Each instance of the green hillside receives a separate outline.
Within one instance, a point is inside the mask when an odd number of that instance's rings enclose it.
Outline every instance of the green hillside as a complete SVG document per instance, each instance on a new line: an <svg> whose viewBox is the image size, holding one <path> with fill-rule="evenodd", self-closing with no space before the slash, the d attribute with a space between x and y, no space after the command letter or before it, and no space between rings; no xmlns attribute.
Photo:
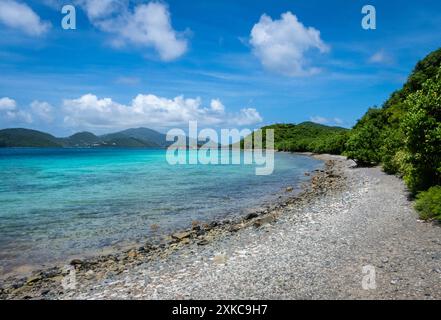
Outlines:
<svg viewBox="0 0 441 320"><path fill-rule="evenodd" d="M353 159L359 164L381 164L386 172L399 175L403 178L413 195L418 195L417 208L427 208L420 210L425 218L436 218L441 220L441 204L439 200L441 196L441 187L435 187L441 185L441 49L438 49L419 62L409 77L403 88L393 93L381 108L372 108L360 119L351 132L345 148L344 154Z"/></svg>
<svg viewBox="0 0 441 320"><path fill-rule="evenodd" d="M335 154L342 154L347 135L349 130L339 127L332 127L311 122L305 122L297 125L293 124L276 124L268 126L262 128L264 137L265 137L265 129L273 129L275 137L275 149L280 151L303 152L328 153Z"/></svg>
<svg viewBox="0 0 441 320"><path fill-rule="evenodd" d="M61 147L62 145L57 138L49 134L34 130L24 129L19 128L15 129L8 129L0 130L0 147Z"/></svg>
<svg viewBox="0 0 441 320"><path fill-rule="evenodd" d="M139 148L164 147L168 145L165 135L150 129L144 128L131 129L101 136L97 136L89 132L80 132L65 138L58 138L46 133L34 130L21 129L8 129L0 130L0 147L66 147L70 148L83 147L114 147Z"/></svg>

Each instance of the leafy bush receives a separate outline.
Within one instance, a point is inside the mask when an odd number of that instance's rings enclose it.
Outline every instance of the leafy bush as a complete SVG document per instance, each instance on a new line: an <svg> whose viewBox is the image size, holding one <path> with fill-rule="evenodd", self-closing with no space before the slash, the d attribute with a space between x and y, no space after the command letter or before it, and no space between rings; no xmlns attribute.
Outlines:
<svg viewBox="0 0 441 320"><path fill-rule="evenodd" d="M380 148L382 144L381 137L381 129L383 125L382 113L381 109L371 108L356 125L351 132L347 142L344 154L349 158L357 162L358 165L368 165L377 164L381 162L380 152Z"/></svg>
<svg viewBox="0 0 441 320"><path fill-rule="evenodd" d="M402 169L402 164L403 156L400 152L403 145L404 135L401 130L399 130L392 128L383 129L382 136L382 144L380 148L380 158L382 163L383 169L386 173L393 174L400 174L400 170Z"/></svg>
<svg viewBox="0 0 441 320"><path fill-rule="evenodd" d="M408 166L406 172L404 172L404 179L412 192L416 192L426 190L432 186L441 184L441 67L438 76L434 79L430 79L424 84L422 89L408 96L406 102L409 106L409 110L402 123L402 129L405 135L404 148L406 154L405 161Z"/></svg>
<svg viewBox="0 0 441 320"><path fill-rule="evenodd" d="M418 210L420 214L420 218L425 220L430 219L435 219L441 221L441 186L436 186L431 188L427 191L421 192L417 195L417 198L415 206L416 210Z"/></svg>

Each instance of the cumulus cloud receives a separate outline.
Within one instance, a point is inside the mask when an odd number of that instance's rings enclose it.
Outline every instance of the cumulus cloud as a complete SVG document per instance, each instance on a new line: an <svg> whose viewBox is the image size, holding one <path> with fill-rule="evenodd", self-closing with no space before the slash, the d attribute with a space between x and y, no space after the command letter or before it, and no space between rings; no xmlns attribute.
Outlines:
<svg viewBox="0 0 441 320"><path fill-rule="evenodd" d="M147 4L140 4L131 9L128 2L123 0L79 0L79 3L86 12L92 24L99 29L114 36L112 43L115 46L135 45L143 47L152 48L158 53L161 60L168 61L174 60L181 56L187 51L188 45L187 40L183 34L174 30L172 26L170 13L168 7L165 3L152 1Z"/></svg>
<svg viewBox="0 0 441 320"><path fill-rule="evenodd" d="M48 123L52 122L54 120L53 107L48 103L46 102L34 101L30 104L30 108L33 115L34 115L41 120Z"/></svg>
<svg viewBox="0 0 441 320"><path fill-rule="evenodd" d="M322 41L319 31L312 27L305 27L298 19L295 15L288 11L280 16L280 20L274 20L266 14L262 15L259 22L252 27L250 41L254 53L261 62L264 67L272 71L289 76L301 76L313 74L319 72L319 68L310 67L305 54L312 49L316 49L321 53L329 52L329 47Z"/></svg>
<svg viewBox="0 0 441 320"><path fill-rule="evenodd" d="M0 99L0 111L11 111L15 109L16 107L16 101L12 99L7 97L4 97Z"/></svg>
<svg viewBox="0 0 441 320"><path fill-rule="evenodd" d="M9 126L18 124L23 123L27 124L36 122L44 122L48 123L54 121L54 108L50 104L46 102L34 101L27 106L18 106L16 100L6 97L2 97L4 98L0 98L0 120L6 121Z"/></svg>
<svg viewBox="0 0 441 320"><path fill-rule="evenodd" d="M91 128L124 128L134 126L167 127L188 125L188 121L197 121L203 125L211 126L230 125L242 126L246 125L250 125L263 121L257 110L252 108L244 109L237 113L226 113L223 104L218 100L212 100L209 107L204 107L200 98L191 99L180 96L170 99L156 96L151 94L145 95L140 94L133 99L129 105L120 104L109 98L100 98L91 94L87 94L77 99L64 100L63 105L64 123L72 127Z"/></svg>
<svg viewBox="0 0 441 320"><path fill-rule="evenodd" d="M41 18L26 4L22 3L12 0L0 0L0 22L10 28L16 29L21 31L31 36L39 36L47 32L50 27L50 23L41 20Z"/></svg>
<svg viewBox="0 0 441 320"><path fill-rule="evenodd" d="M213 99L210 104L211 108L214 112L220 113L224 113L225 111L225 107L219 99Z"/></svg>
<svg viewBox="0 0 441 320"><path fill-rule="evenodd" d="M105 17L111 15L120 7L124 8L126 1L114 0L79 0L78 2L82 5L86 12L89 19L97 19Z"/></svg>
<svg viewBox="0 0 441 320"><path fill-rule="evenodd" d="M343 120L340 120L342 119L336 117L334 118L328 118L320 116L314 116L309 119L312 121L312 122L320 124L333 125L341 125L343 124Z"/></svg>

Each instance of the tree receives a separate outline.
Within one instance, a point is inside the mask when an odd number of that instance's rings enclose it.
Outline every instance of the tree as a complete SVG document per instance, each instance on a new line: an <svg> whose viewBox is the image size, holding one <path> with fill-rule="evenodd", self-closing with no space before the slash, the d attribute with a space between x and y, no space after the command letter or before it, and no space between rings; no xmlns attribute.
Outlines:
<svg viewBox="0 0 441 320"><path fill-rule="evenodd" d="M441 68L439 68L438 74L435 78L427 80L423 85L422 89L414 93L410 94L406 100L409 110L403 120L401 128L405 136L404 144L406 169L404 173L404 179L412 192L416 192L426 190L432 186L441 184Z"/></svg>
<svg viewBox="0 0 441 320"><path fill-rule="evenodd" d="M382 109L371 108L356 125L351 132L348 140L346 143L346 149L344 154L349 158L355 161L359 165L368 165L377 164L381 162L380 149L382 144L381 141L381 131L384 124Z"/></svg>

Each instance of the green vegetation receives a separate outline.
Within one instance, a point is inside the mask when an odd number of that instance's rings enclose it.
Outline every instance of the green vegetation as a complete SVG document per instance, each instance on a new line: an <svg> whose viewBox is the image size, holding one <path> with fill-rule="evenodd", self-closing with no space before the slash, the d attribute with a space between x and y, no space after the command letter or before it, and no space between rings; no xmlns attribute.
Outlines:
<svg viewBox="0 0 441 320"><path fill-rule="evenodd" d="M265 129L274 129L275 139L275 148L280 151L303 152L328 153L335 154L341 154L343 150L347 136L349 130L338 127L331 127L310 122L305 122L297 125L291 124L277 124L265 127L262 128L264 137L263 141L265 141Z"/></svg>
<svg viewBox="0 0 441 320"><path fill-rule="evenodd" d="M41 132L33 130L23 129L17 128L19 129L10 129L0 130L0 147L26 147L30 146L37 147L61 147L61 145L54 136Z"/></svg>
<svg viewBox="0 0 441 320"><path fill-rule="evenodd" d="M113 147L136 148L165 147L170 143L166 141L165 135L150 129L144 128L136 128L101 136L97 136L89 132L81 132L65 138L57 138L49 134L35 130L25 129L8 129L0 130L0 147L66 147L70 148L79 147Z"/></svg>
<svg viewBox="0 0 441 320"><path fill-rule="evenodd" d="M441 185L441 48L418 63L406 83L401 90L394 92L381 109L373 108L368 111L352 130L346 144L344 154L355 161L360 165L381 164L386 172L402 176L412 194L419 199L416 207L420 212L422 218L439 217L439 202L438 207L429 205L430 202L440 201L439 187L425 193L424 191L432 187ZM434 211L430 213L430 210L438 210L438 213Z"/></svg>
<svg viewBox="0 0 441 320"><path fill-rule="evenodd" d="M420 213L420 217L425 220L430 219L435 219L441 222L441 186L432 187L427 191L422 192L418 194L415 207Z"/></svg>

